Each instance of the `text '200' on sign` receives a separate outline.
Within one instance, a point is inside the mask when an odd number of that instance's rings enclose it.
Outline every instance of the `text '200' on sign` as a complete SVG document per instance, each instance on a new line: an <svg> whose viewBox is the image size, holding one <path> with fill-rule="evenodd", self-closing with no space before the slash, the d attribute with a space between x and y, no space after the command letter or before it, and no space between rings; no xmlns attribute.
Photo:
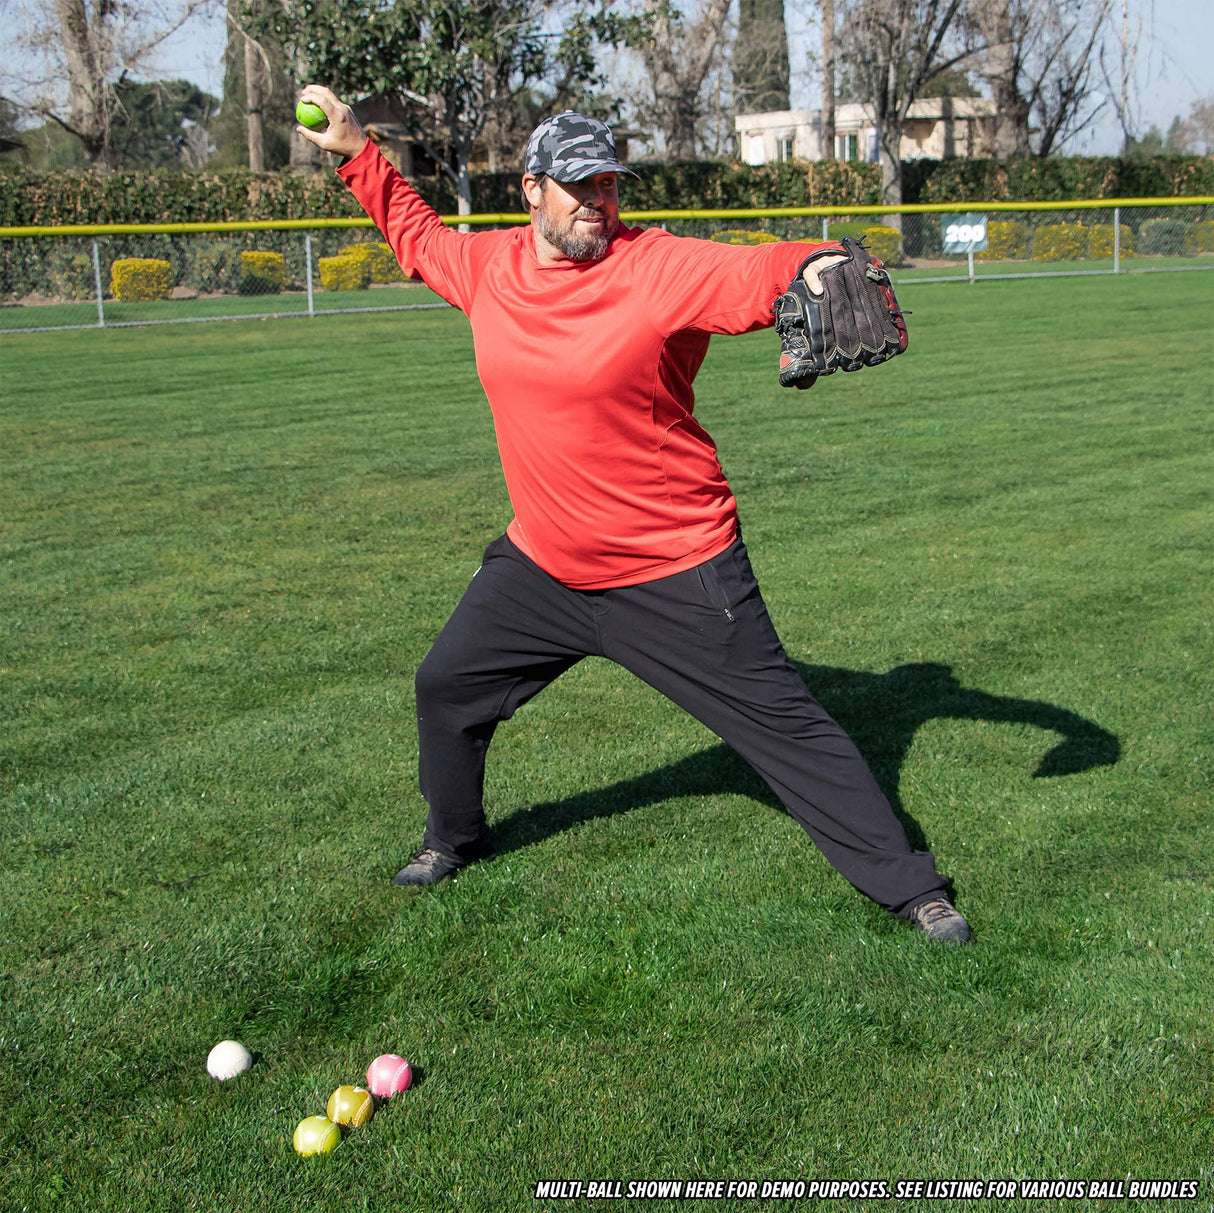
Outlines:
<svg viewBox="0 0 1214 1213"><path fill-rule="evenodd" d="M943 252L953 253L985 250L987 239L987 221L985 215L968 214L943 220Z"/></svg>

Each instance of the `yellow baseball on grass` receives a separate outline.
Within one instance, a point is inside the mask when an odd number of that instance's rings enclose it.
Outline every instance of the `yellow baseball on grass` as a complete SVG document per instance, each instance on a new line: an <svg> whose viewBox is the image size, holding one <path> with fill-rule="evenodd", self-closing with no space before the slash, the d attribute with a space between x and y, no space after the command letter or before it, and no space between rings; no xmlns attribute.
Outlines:
<svg viewBox="0 0 1214 1213"><path fill-rule="evenodd" d="M328 1101L326 1110L329 1121L351 1128L361 1127L370 1118L374 1109L374 1101L370 1092L364 1088L351 1085L343 1085L334 1090Z"/></svg>
<svg viewBox="0 0 1214 1213"><path fill-rule="evenodd" d="M322 1116L311 1116L300 1121L293 1134L293 1144L297 1153L304 1157L331 1152L341 1141L341 1131L337 1124Z"/></svg>
<svg viewBox="0 0 1214 1213"><path fill-rule="evenodd" d="M322 108L313 103L299 101L296 106L295 115L298 122L305 127L318 130L323 129L328 125L328 118Z"/></svg>

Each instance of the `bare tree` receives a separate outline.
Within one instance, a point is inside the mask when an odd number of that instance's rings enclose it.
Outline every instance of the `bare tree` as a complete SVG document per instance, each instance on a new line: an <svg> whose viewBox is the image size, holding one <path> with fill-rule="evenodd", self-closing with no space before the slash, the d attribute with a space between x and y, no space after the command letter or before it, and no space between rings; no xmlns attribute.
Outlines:
<svg viewBox="0 0 1214 1213"><path fill-rule="evenodd" d="M667 160L695 159L703 144L703 125L707 107L704 96L705 85L714 69L722 66L726 49L730 0L705 0L695 18L687 19L667 0L645 0L646 33L637 46L652 90L652 101L639 107L642 119L651 123L663 136Z"/></svg>
<svg viewBox="0 0 1214 1213"><path fill-rule="evenodd" d="M12 70L5 70L5 89L24 111L54 122L78 139L90 161L105 168L111 163L110 136L118 105L113 86L120 80L153 70L156 53L167 39L212 0L166 0L171 7L161 7L153 0L122 5L115 0L35 0L28 6L17 1L3 6L6 27L16 30L14 42L22 62L29 66L28 73L18 80Z"/></svg>
<svg viewBox="0 0 1214 1213"><path fill-rule="evenodd" d="M974 47L966 38L967 29L958 21L962 0L859 0L846 23L846 40L842 48L851 80L859 95L856 99L868 104L878 136L882 167L882 201L893 206L902 203L902 133L911 105L930 78L971 57ZM894 224L898 219L892 216L887 221Z"/></svg>
<svg viewBox="0 0 1214 1213"><path fill-rule="evenodd" d="M1033 151L1040 157L1048 156L1079 130L1086 128L1106 105L1109 98L1099 89L1098 50L1110 14L1111 0L1038 0L1023 22L1025 50L1022 55L1022 92L1028 104L1030 120L1037 128Z"/></svg>
<svg viewBox="0 0 1214 1213"><path fill-rule="evenodd" d="M1189 154L1214 155L1214 95L1192 102L1188 116L1180 125L1179 133L1182 150Z"/></svg>
<svg viewBox="0 0 1214 1213"><path fill-rule="evenodd" d="M990 86L995 108L991 150L995 157L1001 159L1029 155L1029 103L1020 92L1023 69L1026 29L1019 0L986 0L976 6L975 20L986 45L982 73Z"/></svg>
<svg viewBox="0 0 1214 1213"><path fill-rule="evenodd" d="M618 15L609 0L598 0L593 4L571 0L547 0L543 5L551 51L534 55L525 62L523 70L507 54L499 55L488 67L490 82L485 95L485 118L481 136L490 172L517 168L530 132L547 116L572 108L608 120L618 103L595 90L606 82L600 70L599 56L603 48L639 38L643 23Z"/></svg>
<svg viewBox="0 0 1214 1213"><path fill-rule="evenodd" d="M1103 83L1111 84L1104 57L1108 44L1112 0L983 0L973 5L974 20L986 45L980 72L990 85L996 108L993 153L1000 158L1029 155L1049 156L1074 134L1088 126L1109 100L1097 68L1105 67ZM1124 91L1119 111L1128 122L1128 83L1133 65L1133 46L1123 42L1121 61Z"/></svg>
<svg viewBox="0 0 1214 1213"><path fill-rule="evenodd" d="M822 44L822 108L821 145L820 153L822 159L835 159L836 93L836 52L835 37L836 23L835 0L821 0Z"/></svg>
<svg viewBox="0 0 1214 1213"><path fill-rule="evenodd" d="M1129 149L1139 131L1139 124L1134 109L1135 100L1132 87L1139 48L1142 44L1144 32L1141 17L1131 18L1128 0L1121 0L1120 27L1113 42L1106 39L1098 49L1101 71L1114 106L1123 137L1123 149Z"/></svg>

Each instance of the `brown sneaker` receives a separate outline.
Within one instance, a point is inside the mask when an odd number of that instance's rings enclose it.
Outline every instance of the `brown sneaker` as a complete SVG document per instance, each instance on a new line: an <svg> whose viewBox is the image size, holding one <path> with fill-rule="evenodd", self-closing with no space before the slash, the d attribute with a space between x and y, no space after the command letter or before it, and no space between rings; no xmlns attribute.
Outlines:
<svg viewBox="0 0 1214 1213"><path fill-rule="evenodd" d="M423 848L415 854L409 864L395 875L394 885L431 885L439 882L467 865L462 861L451 858L432 848Z"/></svg>
<svg viewBox="0 0 1214 1213"><path fill-rule="evenodd" d="M971 934L968 923L947 898L941 896L916 906L910 915L910 921L925 932L930 938L939 942L953 944L965 944L970 940Z"/></svg>

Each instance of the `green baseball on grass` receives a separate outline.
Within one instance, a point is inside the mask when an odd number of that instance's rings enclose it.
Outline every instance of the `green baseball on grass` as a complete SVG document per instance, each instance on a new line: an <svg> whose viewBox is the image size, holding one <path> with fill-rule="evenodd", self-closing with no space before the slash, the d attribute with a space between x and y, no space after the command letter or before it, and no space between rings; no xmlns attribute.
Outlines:
<svg viewBox="0 0 1214 1213"><path fill-rule="evenodd" d="M297 1153L304 1157L330 1153L341 1141L341 1129L325 1117L317 1115L305 1118L297 1126L293 1135L293 1144Z"/></svg>
<svg viewBox="0 0 1214 1213"><path fill-rule="evenodd" d="M317 104L301 101L296 106L295 115L298 122L309 129L324 129L328 124L328 119L324 111Z"/></svg>

